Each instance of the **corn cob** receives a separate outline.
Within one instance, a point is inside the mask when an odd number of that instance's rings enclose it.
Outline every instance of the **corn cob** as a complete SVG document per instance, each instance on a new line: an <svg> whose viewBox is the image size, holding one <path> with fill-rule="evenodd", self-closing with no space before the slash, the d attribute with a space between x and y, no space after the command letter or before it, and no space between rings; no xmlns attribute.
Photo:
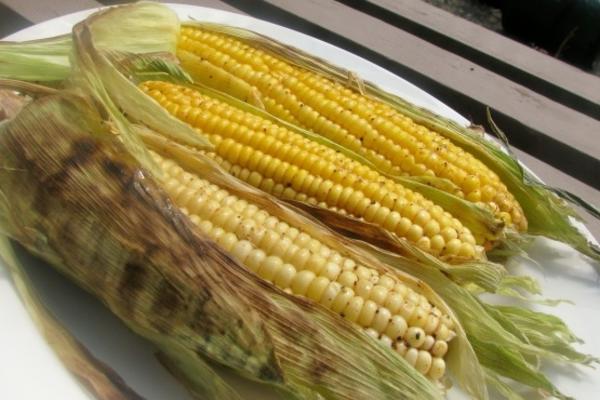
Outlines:
<svg viewBox="0 0 600 400"><path fill-rule="evenodd" d="M189 207L190 219L176 209L157 182L130 157L97 112L88 106L93 103L67 95L49 96L29 104L15 119L0 127L0 152L7 167L0 170L1 188L10 194L0 204L3 230L99 298L129 326L181 361L188 374L206 373L204 357L208 357L253 379L293 393L300 398L349 399L439 398L439 392L425 377L395 354L364 334L357 327L312 302L282 293L236 262L252 242L232 241L229 232L219 239L222 247L215 244L192 223L194 204L201 204L202 196L184 202L206 185L207 200L224 193L201 179L192 179L173 163L161 160L170 189L177 187L177 198ZM403 340L416 346L406 350L406 359L433 378L443 375L444 361L430 356L434 347L439 354L445 351L444 344L431 343L431 350L421 352L425 326L405 329ZM417 302L419 307L411 303L415 318L434 314L439 326L433 331L452 337L451 323L431 304L425 313L425 300L413 291L405 290L406 302ZM340 284L327 285L324 293L337 294L332 300L346 311L356 310L357 300ZM259 271L286 267L273 255L262 257L258 246L246 254L261 264ZM308 290L307 272L289 282L291 290ZM330 233L325 242L360 259L358 251L338 245L338 239ZM382 276L376 282L400 288L395 279ZM221 392L208 394L211 399L234 398ZM402 320L396 318L380 327L397 334L388 326ZM237 199L225 195L219 207ZM276 204L258 196L257 204ZM208 374L200 378L214 383L210 368ZM441 305L439 298L424 290L435 303ZM241 188L236 195L246 197L247 191ZM219 172L221 179L233 181L229 176ZM289 219L301 218L288 210ZM381 265L372 261L364 261L363 265ZM304 228L313 223L304 219ZM278 249L285 239L275 242ZM335 258L330 248L329 261Z"/></svg>
<svg viewBox="0 0 600 400"><path fill-rule="evenodd" d="M470 201L487 206L509 225L526 231L527 223L520 205L495 173L474 157L442 136L416 123L387 104L356 92L341 84L328 79L312 71L298 67L266 52L243 42L233 37L196 27L183 27L180 34L177 54L185 68L191 72L194 79L223 91L236 95L224 82L231 83L233 79L242 81L236 87L242 84L248 86L244 93L251 93L251 89L258 91L263 105L267 111L280 118L320 134L367 158L383 171L388 173L415 176L434 176L448 179L461 190L457 193ZM213 74L203 74L197 70L200 61L221 71L230 79L215 79ZM239 97L249 102L248 95Z"/></svg>
<svg viewBox="0 0 600 400"><path fill-rule="evenodd" d="M469 260L483 257L482 250L469 230L457 219L429 200L362 164L326 146L310 140L279 125L202 94L190 88L166 82L148 81L139 85L142 89L175 116L187 122L206 135L215 146L215 152L208 154L233 175L265 191L284 198L293 199L337 209L376 224L416 244L424 250L448 260ZM486 239L479 238L480 243Z"/></svg>
<svg viewBox="0 0 600 400"><path fill-rule="evenodd" d="M395 350L420 372L434 380L441 379L445 370L444 356L448 348L448 343L455 335L451 319L430 303L426 297L414 291L390 273L381 275L376 270L365 267L325 245L296 226L292 226L253 204L232 194L216 185L188 172L174 161L152 153L164 174L164 187L174 201L204 233L216 242L224 250L231 253L238 261L264 279L293 295L307 297L363 328L366 333Z"/></svg>

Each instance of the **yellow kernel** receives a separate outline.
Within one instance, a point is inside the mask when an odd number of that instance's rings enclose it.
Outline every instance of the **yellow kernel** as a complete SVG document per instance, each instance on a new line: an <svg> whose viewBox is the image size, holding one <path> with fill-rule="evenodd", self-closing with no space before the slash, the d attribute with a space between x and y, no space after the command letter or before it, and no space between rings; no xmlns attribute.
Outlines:
<svg viewBox="0 0 600 400"><path fill-rule="evenodd" d="M262 238L260 241L259 246L267 252L270 252L273 247L278 243L280 239L280 235L276 232L271 230L266 230L262 236Z"/></svg>
<svg viewBox="0 0 600 400"><path fill-rule="evenodd" d="M451 330L450 329L447 324L439 324L441 325L436 332L436 338L440 340L442 340L449 341L453 339L456 334L456 333Z"/></svg>
<svg viewBox="0 0 600 400"><path fill-rule="evenodd" d="M419 225L415 224L413 224L409 229L407 233L406 234L406 238L412 242L416 242L422 237L423 233L423 229Z"/></svg>
<svg viewBox="0 0 600 400"><path fill-rule="evenodd" d="M435 343L435 339L433 336L429 335L427 335L424 342L421 347L422 350L428 350L428 351L432 348Z"/></svg>
<svg viewBox="0 0 600 400"><path fill-rule="evenodd" d="M458 254L459 256L467 258L473 258L475 254L475 250L472 244L468 243L461 243L460 248Z"/></svg>
<svg viewBox="0 0 600 400"><path fill-rule="evenodd" d="M364 304L358 319L358 322L361 326L366 327L371 326L377 311L378 307L373 301L367 300Z"/></svg>
<svg viewBox="0 0 600 400"><path fill-rule="evenodd" d="M345 258L343 262L343 269L344 271L349 270L353 270L356 268L356 264L355 261L349 258Z"/></svg>
<svg viewBox="0 0 600 400"><path fill-rule="evenodd" d="M401 308L404 301L403 296L397 293L393 292L389 294L384 304L386 308L387 308L394 314L396 314L400 309Z"/></svg>
<svg viewBox="0 0 600 400"><path fill-rule="evenodd" d="M312 239L309 235L304 232L301 232L293 242L301 248L307 247L310 242Z"/></svg>
<svg viewBox="0 0 600 400"><path fill-rule="evenodd" d="M438 234L433 236L430 241L431 248L435 251L439 252L440 251L444 248L446 242L442 236Z"/></svg>
<svg viewBox="0 0 600 400"><path fill-rule="evenodd" d="M464 179L463 183L463 187L466 193L470 192L480 187L480 181L478 177L474 175L469 175Z"/></svg>
<svg viewBox="0 0 600 400"><path fill-rule="evenodd" d="M273 246L271 251L271 255L277 256L281 258L286 254L292 244L292 242L289 238L283 237L281 237L277 244Z"/></svg>
<svg viewBox="0 0 600 400"><path fill-rule="evenodd" d="M372 270L363 266L358 266L355 271L356 276L360 279L364 279L369 280L372 276Z"/></svg>
<svg viewBox="0 0 600 400"><path fill-rule="evenodd" d="M442 229L441 234L445 241L448 242L453 239L455 239L459 236L458 235L455 229L451 227L446 227Z"/></svg>
<svg viewBox="0 0 600 400"><path fill-rule="evenodd" d="M413 221L417 224L423 227L431 220L431 217L429 213L425 210L420 210L416 215Z"/></svg>
<svg viewBox="0 0 600 400"><path fill-rule="evenodd" d="M253 245L249 241L245 240L239 240L234 245L231 251L232 254L239 262L244 263L246 259L249 255L253 248Z"/></svg>
<svg viewBox="0 0 600 400"><path fill-rule="evenodd" d="M383 224L383 227L388 230L392 232L394 232L396 229L402 218L401 214L396 211L391 211L393 212L390 212Z"/></svg>
<svg viewBox="0 0 600 400"><path fill-rule="evenodd" d="M432 357L430 353L426 351L422 350L419 350L415 366L416 369L423 374L427 374L427 373L431 367L432 363Z"/></svg>
<svg viewBox="0 0 600 400"><path fill-rule="evenodd" d="M314 279L311 283L307 291L306 296L315 301L318 302L322 299L325 292L330 283L329 279L324 277L320 276Z"/></svg>
<svg viewBox="0 0 600 400"><path fill-rule="evenodd" d="M255 272L257 271L267 257L265 252L260 249L253 249L249 254L245 261L245 265L251 270Z"/></svg>
<svg viewBox="0 0 600 400"><path fill-rule="evenodd" d="M378 339L379 338L379 334L378 332L371 328L368 328L363 331L367 334L367 335L374 339Z"/></svg>
<svg viewBox="0 0 600 400"><path fill-rule="evenodd" d="M415 312L417 306L411 302L405 301L399 311L400 315L406 320L410 320Z"/></svg>
<svg viewBox="0 0 600 400"><path fill-rule="evenodd" d="M348 303L354 296L353 290L348 287L343 287L339 292L331 304L330 308L333 312L340 313L344 310Z"/></svg>
<svg viewBox="0 0 600 400"><path fill-rule="evenodd" d="M431 218L424 226L424 232L428 237L432 237L440 232L440 227L439 223L435 220Z"/></svg>
<svg viewBox="0 0 600 400"><path fill-rule="evenodd" d="M402 215L407 218L413 221L415 217L421 209L419 206L414 203L409 203L407 206L402 209Z"/></svg>
<svg viewBox="0 0 600 400"><path fill-rule="evenodd" d="M343 317L352 322L356 322L361 312L361 310L364 304L364 299L358 296L354 296L348 303L343 312Z"/></svg>
<svg viewBox="0 0 600 400"><path fill-rule="evenodd" d="M444 357L448 350L448 344L446 341L440 340L436 340L431 349L431 352L433 356L438 357Z"/></svg>
<svg viewBox="0 0 600 400"><path fill-rule="evenodd" d="M402 217L396 228L396 233L401 236L406 236L407 233L413 224L411 220L405 217Z"/></svg>
<svg viewBox="0 0 600 400"><path fill-rule="evenodd" d="M459 239L452 239L447 242L445 249L445 253L449 255L458 255L459 252L462 244Z"/></svg>
<svg viewBox="0 0 600 400"><path fill-rule="evenodd" d="M232 250L234 245L238 242L236 235L230 232L227 232L218 239L218 243L221 247L227 251L231 251Z"/></svg>
<svg viewBox="0 0 600 400"><path fill-rule="evenodd" d="M300 248L294 255L290 262L295 265L298 269L304 269L308 263L311 257L311 254L309 250L305 248Z"/></svg>
<svg viewBox="0 0 600 400"><path fill-rule="evenodd" d="M272 256L268 256L263 262L258 270L258 274L264 279L268 281L273 281L276 276L283 265L283 261L278 257Z"/></svg>
<svg viewBox="0 0 600 400"><path fill-rule="evenodd" d="M365 211L363 217L366 221L372 222L374 219L377 212L381 207L382 206L378 203L372 203Z"/></svg>
<svg viewBox="0 0 600 400"><path fill-rule="evenodd" d="M307 264L306 262L305 268L306 268L312 271L317 275L320 275L327 263L327 260L323 257L317 254L312 254L309 258Z"/></svg>
<svg viewBox="0 0 600 400"><path fill-rule="evenodd" d="M470 192L466 195L466 199L471 202L479 202L482 200L482 196L480 190L478 189L476 189Z"/></svg>
<svg viewBox="0 0 600 400"><path fill-rule="evenodd" d="M274 283L279 287L283 289L290 287L292 281L296 274L296 270L294 266L288 263L284 263L279 271L275 277Z"/></svg>
<svg viewBox="0 0 600 400"><path fill-rule="evenodd" d="M407 362L412 366L415 367L419 352L417 349L413 348L409 348L405 354L404 357Z"/></svg>
<svg viewBox="0 0 600 400"><path fill-rule="evenodd" d="M404 318L398 315L394 315L391 320L386 329L385 334L394 340L401 340L405 333L408 328L408 326Z"/></svg>
<svg viewBox="0 0 600 400"><path fill-rule="evenodd" d="M431 248L431 242L429 238L425 236L424 236L417 240L416 245L420 248L425 251L429 251Z"/></svg>
<svg viewBox="0 0 600 400"><path fill-rule="evenodd" d="M336 280L339 275L340 275L341 269L340 265L335 263L329 262L325 264L325 266L319 273L320 276L324 276L330 280Z"/></svg>
<svg viewBox="0 0 600 400"><path fill-rule="evenodd" d="M198 216L193 215L190 217L193 222L197 224L201 231L207 234L213 229L213 225L210 221L206 220L199 220ZM195 220L198 219L198 222Z"/></svg>
<svg viewBox="0 0 600 400"><path fill-rule="evenodd" d="M339 276L337 280L340 284L346 287L353 287L357 281L358 279L355 273L351 271L343 271Z"/></svg>
<svg viewBox="0 0 600 400"><path fill-rule="evenodd" d="M357 295L362 297L366 299L370 298L371 291L373 290L373 286L372 282L367 279L359 279L355 286L355 291Z"/></svg>
<svg viewBox="0 0 600 400"><path fill-rule="evenodd" d="M383 223L389 215L391 210L387 207L382 206L377 209L377 210L374 216L373 217L372 222L379 225L383 225Z"/></svg>
<svg viewBox="0 0 600 400"><path fill-rule="evenodd" d="M423 328L427 334L432 334L437 328L439 326L440 320L437 316L432 313L433 314L429 314L426 318L426 322L423 327Z"/></svg>
<svg viewBox="0 0 600 400"><path fill-rule="evenodd" d="M442 358L438 357L434 357L432 363L431 367L428 374L431 379L435 381L436 380L440 379L445 373L445 369L446 367L445 362Z"/></svg>
<svg viewBox="0 0 600 400"><path fill-rule="evenodd" d="M389 310L384 307L380 307L377 311L372 323L371 327L379 332L384 332L388 325L392 316Z"/></svg>
<svg viewBox="0 0 600 400"><path fill-rule="evenodd" d="M407 329L405 339L411 347L419 348L425 341L426 335L423 329L419 327L412 326Z"/></svg>
<svg viewBox="0 0 600 400"><path fill-rule="evenodd" d="M385 287L390 290L395 287L393 286L396 284L396 280L392 277L388 275L383 275L378 279L377 284Z"/></svg>
<svg viewBox="0 0 600 400"><path fill-rule="evenodd" d="M315 273L309 270L304 270L298 272L294 277L291 283L291 289L294 294L304 296L307 292L310 285L315 278Z"/></svg>
<svg viewBox="0 0 600 400"><path fill-rule="evenodd" d="M380 285L376 285L371 292L369 298L378 304L384 304L385 300L387 299L389 290L387 287Z"/></svg>
<svg viewBox="0 0 600 400"><path fill-rule="evenodd" d="M485 202L488 202L492 200L495 196L496 192L494 188L493 187L489 185L485 185L481 190L481 200Z"/></svg>

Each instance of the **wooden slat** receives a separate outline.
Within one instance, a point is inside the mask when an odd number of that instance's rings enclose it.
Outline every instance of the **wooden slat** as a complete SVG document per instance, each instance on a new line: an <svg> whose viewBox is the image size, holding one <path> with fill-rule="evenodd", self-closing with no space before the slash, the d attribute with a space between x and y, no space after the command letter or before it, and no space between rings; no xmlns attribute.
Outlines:
<svg viewBox="0 0 600 400"><path fill-rule="evenodd" d="M169 0L163 2L167 3L171 3L193 5L198 6L209 7L226 11L235 12L239 13L235 7L230 5L226 1L214 0ZM104 5L113 5L127 3L133 2L130 0L97 0Z"/></svg>
<svg viewBox="0 0 600 400"><path fill-rule="evenodd" d="M190 5L208 7L231 12L242 13L238 9L231 5L226 3L225 1L213 0L168 0L169 3L187 4Z"/></svg>
<svg viewBox="0 0 600 400"><path fill-rule="evenodd" d="M590 135L600 131L600 121L591 118L550 100L528 89L387 23L337 2L328 0L307 0L300 2L289 0L266 0L259 6L241 1L228 0L229 3L252 15L271 20L318 37L369 59L416 84L477 123L485 122L485 108L488 104L493 109L496 122L504 129L515 146L595 187L600 188L600 142Z"/></svg>
<svg viewBox="0 0 600 400"><path fill-rule="evenodd" d="M390 23L419 37L468 59L484 67L523 85L555 101L600 120L600 78L525 45L422 1L406 0L344 0L345 3Z"/></svg>
<svg viewBox="0 0 600 400"><path fill-rule="evenodd" d="M82 10L89 9L102 6L96 0L54 0L34 1L12 0L2 0L3 3L23 16L34 23L38 23L50 19L67 14Z"/></svg>

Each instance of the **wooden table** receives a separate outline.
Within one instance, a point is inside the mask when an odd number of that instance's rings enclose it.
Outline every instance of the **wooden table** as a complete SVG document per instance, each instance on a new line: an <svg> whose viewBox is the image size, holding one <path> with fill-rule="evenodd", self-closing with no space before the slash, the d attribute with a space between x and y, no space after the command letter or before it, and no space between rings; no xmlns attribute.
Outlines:
<svg viewBox="0 0 600 400"><path fill-rule="evenodd" d="M176 0L171 2L199 5L252 15L302 32L339 46L378 64L417 85L476 123L485 124L485 109L489 106L497 124L506 132L520 159L548 184L566 189L595 204L600 204L600 79L477 25L417 0L348 0L344 1L322 0ZM123 2L107 0L0 0L0 37L39 22L68 13ZM583 215L596 238L600 238L600 223Z"/></svg>

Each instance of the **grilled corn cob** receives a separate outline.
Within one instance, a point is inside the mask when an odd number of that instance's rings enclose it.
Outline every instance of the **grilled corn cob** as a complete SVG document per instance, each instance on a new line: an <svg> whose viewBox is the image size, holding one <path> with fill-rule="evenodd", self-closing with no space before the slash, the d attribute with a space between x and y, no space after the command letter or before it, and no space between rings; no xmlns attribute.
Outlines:
<svg viewBox="0 0 600 400"><path fill-rule="evenodd" d="M326 146L303 137L265 119L239 109L187 87L160 81L149 81L141 84L141 88L175 116L187 122L208 137L215 146L215 152L208 154L235 176L265 191L280 197L298 200L343 211L354 216L376 224L416 244L424 250L448 260L468 260L482 258L482 249L470 231L457 219L429 200L362 164ZM480 238L482 244L486 238Z"/></svg>
<svg viewBox="0 0 600 400"><path fill-rule="evenodd" d="M196 80L250 102L258 95L264 108L277 117L311 130L332 140L363 156L372 162L381 170L388 173L415 176L434 176L448 179L458 187L460 195L470 201L487 206L508 224L520 230L526 230L527 222L520 205L495 173L470 154L440 135L416 123L390 106L353 90L307 69L303 69L265 51L247 44L231 36L196 27L182 27L179 38L177 54L183 65ZM199 67L209 65L220 72L220 76L205 73Z"/></svg>
<svg viewBox="0 0 600 400"><path fill-rule="evenodd" d="M309 298L365 329L367 333L395 350L420 372L435 380L443 376L445 369L444 356L448 348L448 342L455 336L452 321L429 302L427 298L411 289L397 278L389 274L380 275L376 270L365 267L325 245L296 226L292 226L253 204L232 194L218 186L188 172L172 160L166 159L154 153L155 160L164 172L165 188L175 202L205 234L219 244L223 250L229 252L241 263L264 279L292 294Z"/></svg>
<svg viewBox="0 0 600 400"><path fill-rule="evenodd" d="M58 94L33 102L0 129L0 149L5 167L0 170L0 183L5 196L0 204L2 229L98 297L129 326L183 361L189 373L202 373L203 357L208 357L258 381L272 384L301 398L349 399L440 398L439 391L391 350L385 349L354 326L311 302L280 292L241 266L238 260L243 259L261 274L279 272L270 278L277 283L287 275L290 290L313 295L323 278L310 280L308 270L290 276L287 263L278 262L277 250L269 249L268 255L251 241L234 240L233 233L218 229L210 230L221 246L208 239L190 220L196 218L194 205L210 207L210 201L223 196L217 215L210 218L214 227L221 221L232 225L237 219L218 220L227 207L237 211L243 203L197 177L191 177L173 162L158 158L167 178L167 186L188 209L190 219L177 210L154 179L131 158L87 99ZM405 358L433 379L443 374L444 362L430 354L446 352L443 344L434 341L426 351L421 334L432 320L438 325L433 332L452 338L451 324L422 297L411 290L405 290L406 302L412 306L411 313L423 327L398 325L399 317L370 324L371 328L396 334L405 327L402 337L406 342ZM334 304L348 312L360 310L353 290L340 283L326 285L323 297L330 296ZM376 281L387 288L405 289L396 278L381 276ZM327 261L349 261L330 248ZM279 250L292 231L290 227L285 236L273 243ZM338 240L331 237L324 240L338 247ZM312 237L306 248L317 248ZM316 250L325 258L326 250L322 246ZM248 215L252 205L240 208ZM305 236L299 231L296 243ZM222 179L234 180L220 172ZM300 218L288 209L291 218ZM210 398L229 398L213 394Z"/></svg>

